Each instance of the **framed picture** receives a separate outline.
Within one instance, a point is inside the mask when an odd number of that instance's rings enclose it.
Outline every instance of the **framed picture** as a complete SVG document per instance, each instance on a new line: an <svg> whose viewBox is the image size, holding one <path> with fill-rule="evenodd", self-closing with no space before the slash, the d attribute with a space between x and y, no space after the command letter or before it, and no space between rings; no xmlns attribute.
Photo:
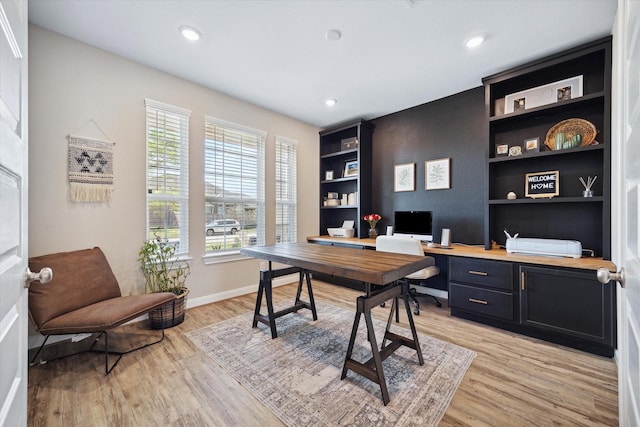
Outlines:
<svg viewBox="0 0 640 427"><path fill-rule="evenodd" d="M525 139L523 143L525 153L539 152L540 151L539 142L539 137L535 137L533 138L529 138Z"/></svg>
<svg viewBox="0 0 640 427"><path fill-rule="evenodd" d="M333 176L334 172L333 170L327 170L325 173L325 180L333 180Z"/></svg>
<svg viewBox="0 0 640 427"><path fill-rule="evenodd" d="M358 163L357 159L352 161L348 161L345 163L344 176L345 177L353 176L357 176L359 172Z"/></svg>
<svg viewBox="0 0 640 427"><path fill-rule="evenodd" d="M500 144L496 145L496 157L500 157L507 156L508 154L509 147L508 144Z"/></svg>
<svg viewBox="0 0 640 427"><path fill-rule="evenodd" d="M567 87L558 88L556 92L557 94L557 100L559 101L568 100L572 98L571 93L572 95L572 86L565 86Z"/></svg>
<svg viewBox="0 0 640 427"><path fill-rule="evenodd" d="M525 110L526 108L526 97L521 97L523 98L514 99L512 105L512 112L516 112L518 111Z"/></svg>
<svg viewBox="0 0 640 427"><path fill-rule="evenodd" d="M450 158L445 158L441 159L431 160L425 162L425 190L450 189Z"/></svg>
<svg viewBox="0 0 640 427"><path fill-rule="evenodd" d="M394 172L394 192L415 191L415 163L405 164L395 165Z"/></svg>
<svg viewBox="0 0 640 427"><path fill-rule="evenodd" d="M566 79L530 89L507 95L505 98L505 113L510 113L554 103L583 96L583 76L580 75Z"/></svg>

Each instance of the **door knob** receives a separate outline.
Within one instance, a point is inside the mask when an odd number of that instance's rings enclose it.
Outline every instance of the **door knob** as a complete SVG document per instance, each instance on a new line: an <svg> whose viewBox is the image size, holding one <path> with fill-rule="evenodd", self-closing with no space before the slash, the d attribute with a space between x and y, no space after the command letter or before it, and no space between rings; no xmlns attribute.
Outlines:
<svg viewBox="0 0 640 427"><path fill-rule="evenodd" d="M616 281L620 283L621 287L625 288L625 279L624 268L621 268L619 272L614 273L603 267L599 267L597 271L597 278L600 283L605 284L612 280Z"/></svg>
<svg viewBox="0 0 640 427"><path fill-rule="evenodd" d="M46 267L41 269L40 272L36 273L30 271L29 267L27 267L25 275L25 287L29 286L30 282L34 281L38 281L43 284L49 283L53 277L53 272L51 268Z"/></svg>

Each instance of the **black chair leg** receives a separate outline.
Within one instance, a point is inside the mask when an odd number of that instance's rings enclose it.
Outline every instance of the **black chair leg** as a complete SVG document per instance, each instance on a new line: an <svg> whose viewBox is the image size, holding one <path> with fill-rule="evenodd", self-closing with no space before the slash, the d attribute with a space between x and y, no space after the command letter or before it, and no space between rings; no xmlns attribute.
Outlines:
<svg viewBox="0 0 640 427"><path fill-rule="evenodd" d="M122 356L145 348L164 341L165 335L164 323L161 332L161 337L155 341L145 343L137 347L124 351L119 351L109 350L109 336L107 331L102 331L95 340L87 352L98 353L103 353L105 357L105 375L109 375L118 363L122 357ZM95 344L96 344L104 334L104 349L94 349ZM116 360L109 366L109 355L116 356Z"/></svg>
<svg viewBox="0 0 640 427"><path fill-rule="evenodd" d="M37 358L41 352L48 340L50 336L51 335L46 335L44 340L43 342L30 362L29 366L33 366L37 364L36 361ZM42 361L41 363L46 363L46 361Z"/></svg>
<svg viewBox="0 0 640 427"><path fill-rule="evenodd" d="M438 298L430 294L426 294L418 293L415 288L409 288L409 297L413 301L415 305L414 312L415 315L419 315L420 309L418 298L419 297L431 298L436 306L437 307L442 307L442 305Z"/></svg>
<svg viewBox="0 0 640 427"><path fill-rule="evenodd" d="M98 337L92 337L93 341L90 347L86 350L82 350L74 353L68 354L44 361L42 361L38 364L42 364L87 352L104 354L105 358L105 375L110 374L113 369L119 362L123 355L157 344L164 340L165 336L164 323L163 325L160 338L152 342L148 342L125 351L119 351L109 350L108 332L104 331L98 332ZM37 365L36 360L44 347L50 335L46 335L44 341L30 362L30 366ZM104 349L94 349L95 345L102 337L104 335ZM116 360L109 366L109 355L113 356L117 356Z"/></svg>

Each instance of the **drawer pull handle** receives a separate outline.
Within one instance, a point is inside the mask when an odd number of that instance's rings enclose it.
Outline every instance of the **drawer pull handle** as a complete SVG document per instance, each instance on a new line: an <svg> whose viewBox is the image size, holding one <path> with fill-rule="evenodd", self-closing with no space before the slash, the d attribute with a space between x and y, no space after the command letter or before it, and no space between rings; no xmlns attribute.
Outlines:
<svg viewBox="0 0 640 427"><path fill-rule="evenodd" d="M470 270L467 272L470 274L482 276L488 276L488 273L484 272L482 272L478 271Z"/></svg>
<svg viewBox="0 0 640 427"><path fill-rule="evenodd" d="M476 299L472 298L468 298L469 302L485 305L489 304L488 303L487 301L483 300Z"/></svg>

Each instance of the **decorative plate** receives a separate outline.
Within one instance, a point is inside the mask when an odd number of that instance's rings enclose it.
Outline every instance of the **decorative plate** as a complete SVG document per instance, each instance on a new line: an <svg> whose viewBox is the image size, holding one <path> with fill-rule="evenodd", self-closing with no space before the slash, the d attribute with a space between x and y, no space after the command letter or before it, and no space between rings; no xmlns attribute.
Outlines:
<svg viewBox="0 0 640 427"><path fill-rule="evenodd" d="M551 149L551 150L562 149L562 147L556 148L556 135L563 133L567 141L572 139L574 135L578 134L582 135L582 140L580 146L587 146L593 143L598 132L593 124L586 120L578 118L572 118L559 122L550 128L546 135L545 145Z"/></svg>

